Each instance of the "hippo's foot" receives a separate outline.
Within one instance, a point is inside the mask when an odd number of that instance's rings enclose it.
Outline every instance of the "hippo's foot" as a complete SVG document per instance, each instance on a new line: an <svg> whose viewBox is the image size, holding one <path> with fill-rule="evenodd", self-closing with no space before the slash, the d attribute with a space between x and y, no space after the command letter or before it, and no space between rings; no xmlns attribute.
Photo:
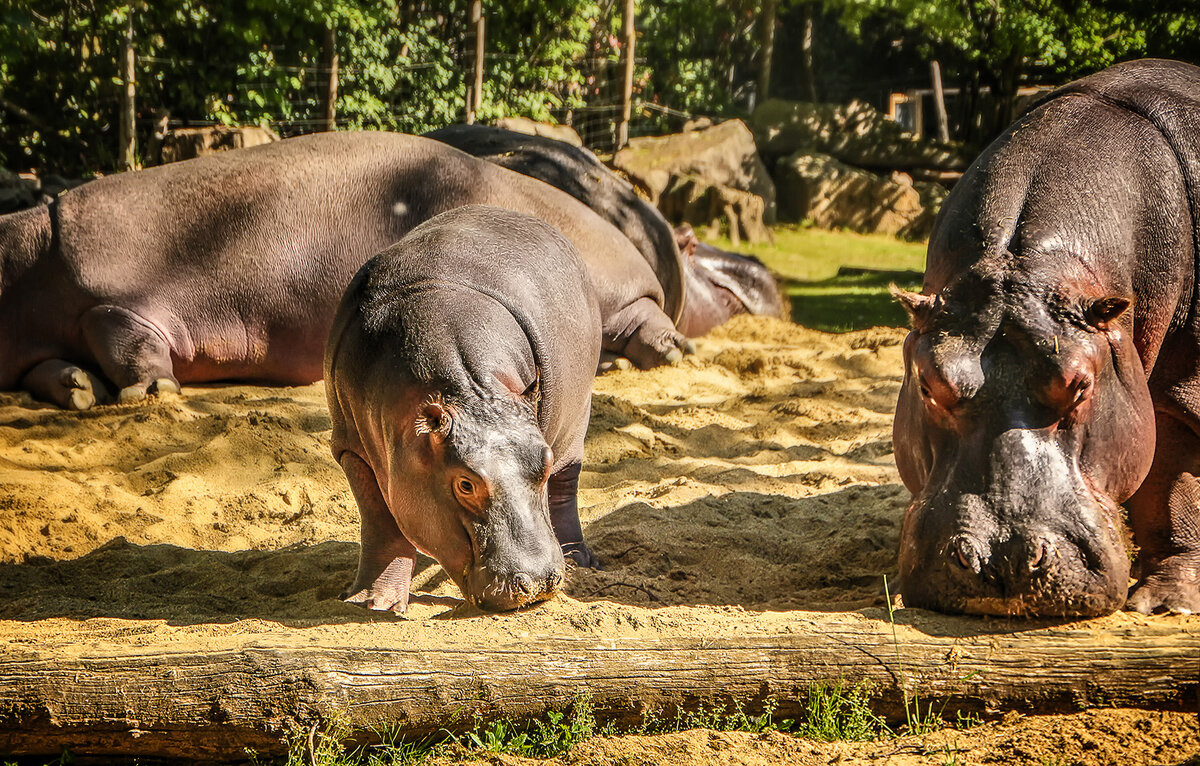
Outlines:
<svg viewBox="0 0 1200 766"><path fill-rule="evenodd" d="M118 403L127 404L139 402L151 395L170 393L177 394L181 391L180 384L172 377L160 377L148 383L138 383L121 389L117 398Z"/></svg>
<svg viewBox="0 0 1200 766"><path fill-rule="evenodd" d="M394 611L401 614L406 610L409 599L407 583L404 587L378 587L374 586L352 592L348 589L341 597L344 602L359 605L374 611Z"/></svg>
<svg viewBox="0 0 1200 766"><path fill-rule="evenodd" d="M111 398L105 385L99 377L76 365L62 360L53 359L42 362L25 375L22 381L23 387L30 391L36 398L50 401L66 409L83 411L99 404L109 403Z"/></svg>
<svg viewBox="0 0 1200 766"><path fill-rule="evenodd" d="M1149 574L1141 578L1132 590L1126 605L1126 609L1146 614L1166 613L1181 614L1200 614L1200 556L1193 554L1169 557L1155 565Z"/></svg>
<svg viewBox="0 0 1200 766"><path fill-rule="evenodd" d="M602 570L598 557L595 554L582 540L578 542L568 543L561 545L564 558L572 562L579 567Z"/></svg>

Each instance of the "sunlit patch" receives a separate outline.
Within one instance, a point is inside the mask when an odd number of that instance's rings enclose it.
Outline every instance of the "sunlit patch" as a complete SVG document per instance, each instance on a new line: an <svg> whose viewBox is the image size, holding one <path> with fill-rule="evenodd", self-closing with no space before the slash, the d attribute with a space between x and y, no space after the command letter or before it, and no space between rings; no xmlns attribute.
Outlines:
<svg viewBox="0 0 1200 766"><path fill-rule="evenodd" d="M398 201L392 206L393 213L397 216L403 216L407 214L409 209L408 205L403 201Z"/></svg>

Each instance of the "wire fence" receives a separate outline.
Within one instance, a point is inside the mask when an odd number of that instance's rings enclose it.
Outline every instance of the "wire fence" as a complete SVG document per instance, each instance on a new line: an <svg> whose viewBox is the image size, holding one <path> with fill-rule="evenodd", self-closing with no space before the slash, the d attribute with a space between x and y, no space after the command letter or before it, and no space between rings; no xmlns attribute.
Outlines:
<svg viewBox="0 0 1200 766"><path fill-rule="evenodd" d="M282 137L328 129L329 121L323 110L330 77L336 73L339 91L333 124L339 129L384 129L418 133L463 121L468 107L468 83L473 75L474 57L467 51L435 60L409 61L391 66L387 79L395 84L386 92L364 92L358 83L359 70L352 66L343 67L278 65L260 66L247 77L233 82L221 97L220 111L238 115L267 108L272 114L264 123ZM480 122L490 122L502 116L519 116L569 126L578 133L585 145L600 155L614 153L623 109L624 62L611 57L584 58L564 68L559 64L557 81L528 83L513 75L513 54L487 52L484 56ZM630 136L644 135L680 128L692 114L646 100L635 89L631 101ZM139 55L139 66L152 82L185 75L194 61ZM138 109L143 127L174 128L227 124L229 120L177 118L154 107ZM381 74L374 70L370 81L378 82ZM263 104L263 93L271 94L270 104ZM532 103L522 93L542 98Z"/></svg>

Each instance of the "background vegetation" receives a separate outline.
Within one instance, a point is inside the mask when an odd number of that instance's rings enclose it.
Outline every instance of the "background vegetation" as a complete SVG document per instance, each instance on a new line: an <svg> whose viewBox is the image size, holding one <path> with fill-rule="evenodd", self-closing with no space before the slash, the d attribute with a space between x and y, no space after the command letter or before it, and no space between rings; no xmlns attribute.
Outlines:
<svg viewBox="0 0 1200 766"><path fill-rule="evenodd" d="M325 33L332 28L339 61L338 126L417 132L461 120L470 55L466 0L0 0L0 165L19 170L40 168L74 176L115 167L121 39L128 17L133 16L140 146L164 117L174 124L268 124L285 134L313 130L322 124L321 81L327 79ZM639 0L636 17L639 37L634 134L676 129L687 115L745 115L764 94L758 75L764 59L764 25L775 8L776 45L769 92L791 97L879 102L888 89L928 83L928 60L939 59L949 86L963 86L953 122L956 138L983 143L1009 120L1017 87L1032 82L1059 82L1123 59L1154 55L1200 60L1200 17L1187 0ZM481 121L508 114L572 122L593 142L605 140L619 96L620 2L609 0L486 0L487 57Z"/></svg>

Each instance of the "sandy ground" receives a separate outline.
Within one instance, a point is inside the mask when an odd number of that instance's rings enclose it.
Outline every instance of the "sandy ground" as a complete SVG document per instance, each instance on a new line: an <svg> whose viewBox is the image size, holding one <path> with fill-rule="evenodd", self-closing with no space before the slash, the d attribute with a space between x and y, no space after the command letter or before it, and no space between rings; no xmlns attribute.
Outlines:
<svg viewBox="0 0 1200 766"><path fill-rule="evenodd" d="M892 463L890 422L899 382L901 330L884 328L840 335L826 335L775 320L740 318L699 342L699 353L671 369L614 372L597 379L580 499L586 534L606 569L572 572L567 593L535 620L578 621L604 610L656 610L640 631L704 630L705 619L729 619L729 609L765 612L854 610L884 605L883 577L894 575L899 523L908 498ZM0 395L0 642L75 640L73 631L146 642L173 626L191 636L222 635L236 619L363 630L373 617L336 599L353 574L357 556L358 514L343 475L328 453L329 423L322 384L298 388L226 387L192 388L145 405L67 414L14 394ZM1098 710L1067 716L998 722L976 730L864 745L814 743L785 736L689 732L658 737L592 740L564 759L569 763L931 763L1182 763L1200 751L1195 715ZM454 604L458 593L436 564L420 564L415 586L432 597L410 607L409 622L425 623L434 642L448 623L432 619ZM454 641L470 641L476 622L483 637L494 620L453 620Z"/></svg>

